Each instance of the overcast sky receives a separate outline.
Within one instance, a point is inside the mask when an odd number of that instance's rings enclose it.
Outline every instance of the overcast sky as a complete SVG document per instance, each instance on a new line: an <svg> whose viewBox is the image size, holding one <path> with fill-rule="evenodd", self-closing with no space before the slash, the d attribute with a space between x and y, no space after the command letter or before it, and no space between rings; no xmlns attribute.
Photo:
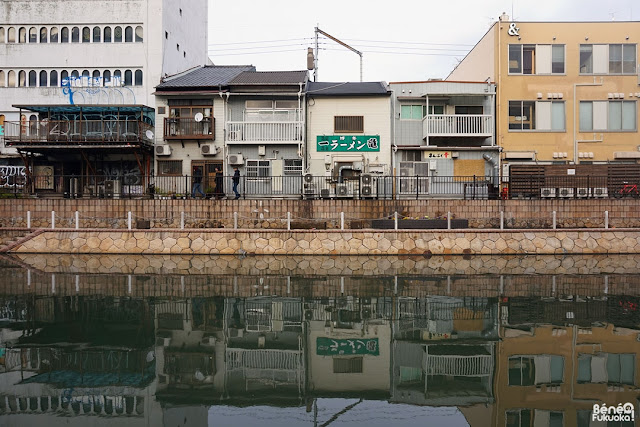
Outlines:
<svg viewBox="0 0 640 427"><path fill-rule="evenodd" d="M312 3L289 0L250 1L211 1L209 8L209 56L215 65L254 64L258 71L297 70L306 69L306 48L314 46L314 30L315 26L363 53L363 81L411 81L445 77L485 33L504 11L518 21L618 21L640 20L640 2L636 0L412 0L383 1L379 0L327 0ZM360 81L360 56L324 37L319 38L318 73L319 81Z"/></svg>

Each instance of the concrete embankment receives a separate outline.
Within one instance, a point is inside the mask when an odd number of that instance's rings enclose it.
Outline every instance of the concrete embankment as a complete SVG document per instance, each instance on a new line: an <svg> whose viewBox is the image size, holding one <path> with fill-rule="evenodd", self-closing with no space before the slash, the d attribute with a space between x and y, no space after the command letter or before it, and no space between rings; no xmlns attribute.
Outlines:
<svg viewBox="0 0 640 427"><path fill-rule="evenodd" d="M275 254L298 255L413 255L518 254L632 254L640 252L640 229L626 229L496 230L492 229L438 230L397 230L387 231L366 229L362 230L301 230L209 229L116 230L94 229L45 229L38 233L32 233L30 237L9 248L10 252L24 253L115 254L251 254L262 255Z"/></svg>

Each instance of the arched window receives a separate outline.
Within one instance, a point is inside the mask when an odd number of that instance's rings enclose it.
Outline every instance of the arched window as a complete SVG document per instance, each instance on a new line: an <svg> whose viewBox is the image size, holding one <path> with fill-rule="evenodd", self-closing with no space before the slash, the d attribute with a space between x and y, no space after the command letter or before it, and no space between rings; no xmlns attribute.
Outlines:
<svg viewBox="0 0 640 427"><path fill-rule="evenodd" d="M4 71L0 70L0 87L6 87L5 75Z"/></svg>
<svg viewBox="0 0 640 427"><path fill-rule="evenodd" d="M37 121L37 117L35 114L31 114L29 120L29 131L31 135L37 135L37 128L38 130Z"/></svg>
<svg viewBox="0 0 640 427"><path fill-rule="evenodd" d="M135 82L134 82L136 86L140 86L143 85L143 75L142 70L136 70L135 73Z"/></svg>
<svg viewBox="0 0 640 427"><path fill-rule="evenodd" d="M36 71L32 70L31 70L28 75L29 79L29 87L36 87L37 85L37 75Z"/></svg>
<svg viewBox="0 0 640 427"><path fill-rule="evenodd" d="M40 87L44 87L48 86L48 82L47 81L48 77L48 73L44 70L40 72L39 79L39 85Z"/></svg>
<svg viewBox="0 0 640 427"><path fill-rule="evenodd" d="M60 76L61 84L64 84L66 79L67 81L69 78L68 71L64 70L62 70Z"/></svg>
<svg viewBox="0 0 640 427"><path fill-rule="evenodd" d="M143 30L142 26L137 26L135 30L135 41L138 42L143 42Z"/></svg>
<svg viewBox="0 0 640 427"><path fill-rule="evenodd" d="M25 87L26 85L26 72L24 71L19 71L18 76L18 87Z"/></svg>
<svg viewBox="0 0 640 427"><path fill-rule="evenodd" d="M62 27L61 30L61 43L68 43L69 41L69 29L66 27Z"/></svg>
<svg viewBox="0 0 640 427"><path fill-rule="evenodd" d="M111 73L109 70L105 70L103 73L103 85L106 86L107 86L108 82L109 84L111 80Z"/></svg>
<svg viewBox="0 0 640 427"><path fill-rule="evenodd" d="M132 84L132 71L130 70L125 70L125 74L124 83L125 86L131 86Z"/></svg>
<svg viewBox="0 0 640 427"><path fill-rule="evenodd" d="M89 43L91 39L91 31L89 27L84 27L82 31L82 42L85 43Z"/></svg>
<svg viewBox="0 0 640 427"><path fill-rule="evenodd" d="M2 27L0 27L0 43L5 43L5 29Z"/></svg>
<svg viewBox="0 0 640 427"><path fill-rule="evenodd" d="M106 43L111 43L112 39L111 38L111 27L106 27L104 28L104 32L103 41Z"/></svg>
<svg viewBox="0 0 640 427"><path fill-rule="evenodd" d="M47 33L47 29L48 28L44 27L40 29L40 43L47 43L48 41Z"/></svg>
<svg viewBox="0 0 640 427"><path fill-rule="evenodd" d="M56 27L52 27L50 30L50 42L53 43L57 43L58 41L58 28Z"/></svg>
<svg viewBox="0 0 640 427"><path fill-rule="evenodd" d="M50 86L56 87L57 85L58 87L58 74L56 70L54 70L50 72L50 81L49 79Z"/></svg>
<svg viewBox="0 0 640 427"><path fill-rule="evenodd" d="M100 42L101 32L100 28L96 26L96 27L93 28L93 42L95 43Z"/></svg>
<svg viewBox="0 0 640 427"><path fill-rule="evenodd" d="M131 26L127 26L125 29L125 42L133 42L133 29Z"/></svg>
<svg viewBox="0 0 640 427"><path fill-rule="evenodd" d="M7 32L7 42L10 43L15 43L16 41L16 32L14 27L10 27Z"/></svg>
<svg viewBox="0 0 640 427"><path fill-rule="evenodd" d="M90 72L87 70L83 70L82 75L83 78L89 78L90 76Z"/></svg>
<svg viewBox="0 0 640 427"><path fill-rule="evenodd" d="M99 86L101 85L100 78L100 71L98 70L94 70L92 73L92 80L91 85L94 86Z"/></svg>
<svg viewBox="0 0 640 427"><path fill-rule="evenodd" d="M122 29L120 26L116 26L114 30L114 42L122 42Z"/></svg>
<svg viewBox="0 0 640 427"><path fill-rule="evenodd" d="M113 73L113 82L115 86L120 86L121 84L121 78L122 80L121 71L119 70L115 70Z"/></svg>
<svg viewBox="0 0 640 427"><path fill-rule="evenodd" d="M8 81L7 86L10 87L15 87L16 85L16 75L15 71L11 70L8 73Z"/></svg>
<svg viewBox="0 0 640 427"><path fill-rule="evenodd" d="M26 28L22 27L19 30L18 39L19 41L17 42L22 43L26 43Z"/></svg>
<svg viewBox="0 0 640 427"><path fill-rule="evenodd" d="M73 27L71 31L71 41L74 43L79 43L80 31L79 27Z"/></svg>
<svg viewBox="0 0 640 427"><path fill-rule="evenodd" d="M76 79L79 78L79 74L78 70L73 70L71 73L71 77L72 79Z"/></svg>
<svg viewBox="0 0 640 427"><path fill-rule="evenodd" d="M31 27L29 31L29 43L37 43L38 41L38 33L36 28L35 27Z"/></svg>

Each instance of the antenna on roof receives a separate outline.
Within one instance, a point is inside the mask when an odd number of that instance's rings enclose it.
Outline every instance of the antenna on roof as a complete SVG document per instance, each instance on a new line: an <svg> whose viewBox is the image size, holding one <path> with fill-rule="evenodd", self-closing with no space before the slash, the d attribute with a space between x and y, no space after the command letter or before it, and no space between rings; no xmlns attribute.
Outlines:
<svg viewBox="0 0 640 427"><path fill-rule="evenodd" d="M360 82L364 81L363 80L363 72L362 74L363 66L363 52L359 51L338 39L325 32L321 30L317 27L315 27L315 47L314 70L314 81L317 82L318 70L317 72L318 67L317 64L319 47L318 49L318 33L319 33L330 39L354 52L359 55L360 59Z"/></svg>

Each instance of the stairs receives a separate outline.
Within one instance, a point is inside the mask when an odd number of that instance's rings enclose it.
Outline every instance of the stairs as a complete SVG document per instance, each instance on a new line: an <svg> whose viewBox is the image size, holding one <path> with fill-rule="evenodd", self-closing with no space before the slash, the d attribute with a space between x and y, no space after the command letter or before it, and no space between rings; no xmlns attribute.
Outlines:
<svg viewBox="0 0 640 427"><path fill-rule="evenodd" d="M12 236L6 236L1 239L0 245L0 253L5 253L9 252L20 245L29 240L44 232L46 230L41 228L34 231L26 230L19 234Z"/></svg>

